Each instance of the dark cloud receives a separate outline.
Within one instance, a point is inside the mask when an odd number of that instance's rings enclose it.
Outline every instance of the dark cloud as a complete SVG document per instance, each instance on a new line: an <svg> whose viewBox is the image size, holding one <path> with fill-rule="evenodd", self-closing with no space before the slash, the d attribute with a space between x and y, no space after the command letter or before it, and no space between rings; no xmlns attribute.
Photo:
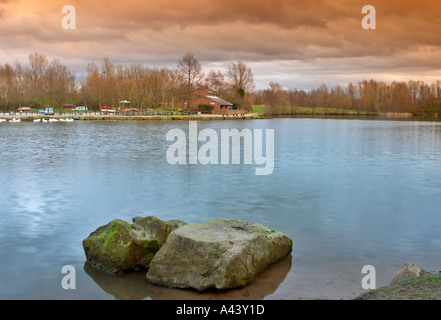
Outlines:
<svg viewBox="0 0 441 320"><path fill-rule="evenodd" d="M441 38L438 31L441 27L441 1L435 0L412 1L408 0L371 0L367 2L377 9L377 30L363 30L361 26L362 15L361 8L368 3L364 0L225 0L221 1L205 0L115 0L106 2L101 0L76 0L69 3L76 8L77 30L65 30L61 29L61 3L55 0L32 2L21 0L10 1L0 0L0 60L15 60L18 51L23 55L37 51L69 61L86 66L88 62L99 61L106 55L116 62L139 62L151 65L173 66L184 52L191 51L206 65L216 63L223 65L239 59L255 65L263 78L268 79L283 64L286 77L277 72L279 78L295 77L297 71L309 78L319 74L328 79L337 79L367 75L383 77L389 72L400 76L415 71L415 78L429 76L441 68Z"/></svg>

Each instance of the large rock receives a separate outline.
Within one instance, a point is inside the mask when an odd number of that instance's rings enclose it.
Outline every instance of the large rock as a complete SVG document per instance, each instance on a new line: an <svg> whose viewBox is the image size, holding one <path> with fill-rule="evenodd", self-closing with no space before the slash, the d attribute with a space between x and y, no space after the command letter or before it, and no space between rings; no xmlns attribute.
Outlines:
<svg viewBox="0 0 441 320"><path fill-rule="evenodd" d="M131 271L147 269L154 256L167 239L168 235L175 229L175 224L163 221L155 217L150 217L142 218L138 217L133 219L133 224L117 219L104 226L100 227L83 240L83 247L88 261L95 266L106 271L117 275L121 275Z"/></svg>
<svg viewBox="0 0 441 320"><path fill-rule="evenodd" d="M412 279L417 278L432 276L433 274L429 272L428 272L421 267L413 263L409 262L405 262L401 268L395 275L391 282L391 285L395 284Z"/></svg>
<svg viewBox="0 0 441 320"><path fill-rule="evenodd" d="M282 233L259 224L227 219L219 219L197 224L187 224L171 233L167 241L151 261L147 277L151 282L161 285L182 288L193 288L200 291L210 288L226 289L244 286L252 282L256 275L278 260L290 254L292 250L292 240Z"/></svg>

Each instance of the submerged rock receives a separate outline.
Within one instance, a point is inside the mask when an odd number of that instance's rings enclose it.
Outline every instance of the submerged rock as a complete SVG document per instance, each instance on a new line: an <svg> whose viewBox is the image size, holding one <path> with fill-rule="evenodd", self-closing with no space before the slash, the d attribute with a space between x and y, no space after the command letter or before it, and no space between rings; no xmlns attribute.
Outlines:
<svg viewBox="0 0 441 320"><path fill-rule="evenodd" d="M242 287L252 282L255 276L275 262L291 253L292 249L292 240L282 233L259 224L229 219L218 219L212 221L196 224L187 224L176 230L170 234L167 241L156 254L150 264L147 279L156 284L181 288L193 288L200 291L210 288L225 289Z"/></svg>
<svg viewBox="0 0 441 320"><path fill-rule="evenodd" d="M138 217L133 219L133 224L117 219L104 226L100 227L83 240L83 247L88 261L95 266L103 270L117 275L121 275L131 271L147 269L154 256L167 239L168 235L175 229L175 225L161 220L155 217L150 217L142 218Z"/></svg>

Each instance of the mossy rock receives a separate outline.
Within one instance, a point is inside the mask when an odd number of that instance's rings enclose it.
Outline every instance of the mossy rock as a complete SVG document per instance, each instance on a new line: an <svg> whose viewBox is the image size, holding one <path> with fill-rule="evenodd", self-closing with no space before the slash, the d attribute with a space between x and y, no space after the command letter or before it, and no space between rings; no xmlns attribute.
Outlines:
<svg viewBox="0 0 441 320"><path fill-rule="evenodd" d="M175 228L176 229L180 228L188 223L184 222L186 221L180 220L170 220L166 222L172 223Z"/></svg>
<svg viewBox="0 0 441 320"><path fill-rule="evenodd" d="M259 224L229 219L217 219L212 221L196 224L186 224L169 235L167 242L163 245L150 264L147 279L156 284L180 288L192 288L201 291L211 288L222 289L228 289L246 286L254 280L255 276L272 264L290 254L292 250L292 240L282 233Z"/></svg>
<svg viewBox="0 0 441 320"><path fill-rule="evenodd" d="M150 236L157 240L160 247L165 243L169 234L174 230L179 227L179 226L172 223L164 221L152 216L146 217L136 217L132 219L134 225L137 230L141 231L141 234L145 234Z"/></svg>
<svg viewBox="0 0 441 320"><path fill-rule="evenodd" d="M105 271L118 275L122 275L128 272L139 270L146 270L154 256L167 239L168 235L175 229L174 225L154 217L150 217L142 218L138 217L133 219L133 224L117 219L104 226L100 227L83 240L83 247L88 261L95 266Z"/></svg>

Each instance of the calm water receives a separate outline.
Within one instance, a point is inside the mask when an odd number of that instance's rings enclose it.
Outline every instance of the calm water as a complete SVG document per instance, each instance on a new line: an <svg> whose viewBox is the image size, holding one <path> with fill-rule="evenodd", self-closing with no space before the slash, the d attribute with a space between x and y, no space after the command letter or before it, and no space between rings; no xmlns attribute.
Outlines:
<svg viewBox="0 0 441 320"><path fill-rule="evenodd" d="M420 122L305 119L270 119L272 120L198 122L198 128L275 129L275 170L271 176L255 176L255 165L168 165L165 155L169 144L164 137L171 128L188 129L188 122L123 122L79 121L72 123L0 123L0 299L242 299L350 299L361 293L362 267L370 264L376 267L377 287L387 285L404 262L413 261L432 273L441 270L441 218L441 123ZM190 222L200 222L222 217L240 219L260 223L281 231L293 239L294 245L292 256L265 272L249 287L220 294L210 293L203 295L192 291L166 289L149 285L142 274L133 274L120 278L109 277L87 266L81 241L98 227L116 218L131 221L131 217L153 215L163 219L180 219ZM62 290L63 265L73 265L76 270L76 290Z"/></svg>

